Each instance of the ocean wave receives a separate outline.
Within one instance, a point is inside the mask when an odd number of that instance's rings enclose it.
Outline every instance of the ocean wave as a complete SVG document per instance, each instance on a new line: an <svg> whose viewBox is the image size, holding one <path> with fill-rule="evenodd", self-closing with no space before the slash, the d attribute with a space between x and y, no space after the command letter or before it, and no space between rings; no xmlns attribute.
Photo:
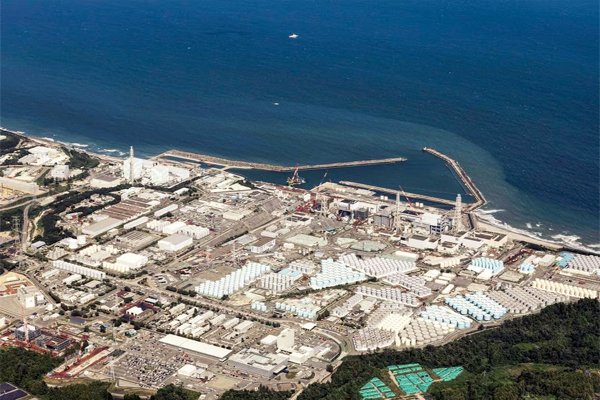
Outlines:
<svg viewBox="0 0 600 400"><path fill-rule="evenodd" d="M77 147L81 147L86 148L84 147L89 147L89 145L85 144L75 143L71 143L71 146Z"/></svg>
<svg viewBox="0 0 600 400"><path fill-rule="evenodd" d="M533 227L531 223L529 222L528 222L525 224L528 229L532 229Z"/></svg>
<svg viewBox="0 0 600 400"><path fill-rule="evenodd" d="M577 241L581 239L579 236L574 235L560 234L556 234L558 235L553 235L552 238L558 240L568 243L577 243Z"/></svg>
<svg viewBox="0 0 600 400"><path fill-rule="evenodd" d="M545 238L541 232L536 232L525 229L521 229L511 226L506 223L495 218L491 215L482 213L480 209L474 212L479 219L496 227L504 229L511 232L550 243L567 247L578 250L589 252L600 255L600 252L596 249L600 248L600 244L589 245L585 245L578 241L581 239L578 235L560 234L551 236L552 239Z"/></svg>
<svg viewBox="0 0 600 400"><path fill-rule="evenodd" d="M119 150L115 149L99 149L101 150L97 150L101 152L111 153L115 152L119 152Z"/></svg>
<svg viewBox="0 0 600 400"><path fill-rule="evenodd" d="M479 210L477 211L483 214L492 214L506 211L503 209L494 209L490 210Z"/></svg>
<svg viewBox="0 0 600 400"><path fill-rule="evenodd" d="M52 138L46 137L42 137L43 140L46 140L51 142L55 142L56 141Z"/></svg>

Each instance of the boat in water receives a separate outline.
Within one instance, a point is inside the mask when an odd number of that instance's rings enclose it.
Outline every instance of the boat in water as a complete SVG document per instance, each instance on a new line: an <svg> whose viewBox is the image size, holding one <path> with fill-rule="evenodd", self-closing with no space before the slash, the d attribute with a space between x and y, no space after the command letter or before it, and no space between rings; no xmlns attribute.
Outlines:
<svg viewBox="0 0 600 400"><path fill-rule="evenodd" d="M305 179L299 176L298 171L299 167L298 164L297 164L292 177L288 177L287 179L287 183L289 187L299 186L306 183Z"/></svg>
<svg viewBox="0 0 600 400"><path fill-rule="evenodd" d="M298 38L298 35L294 33L293 32L290 36L289 34L289 38L295 39Z"/></svg>

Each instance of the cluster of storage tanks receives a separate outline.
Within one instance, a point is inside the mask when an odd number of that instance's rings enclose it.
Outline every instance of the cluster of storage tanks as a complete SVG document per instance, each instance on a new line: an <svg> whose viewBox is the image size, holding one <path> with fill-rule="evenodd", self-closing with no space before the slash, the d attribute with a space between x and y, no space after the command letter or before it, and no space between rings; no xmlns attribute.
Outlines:
<svg viewBox="0 0 600 400"><path fill-rule="evenodd" d="M76 237L78 238L67 238L66 240L67 246L68 244L69 249L73 250L86 244L87 240L87 236L85 235L80 235Z"/></svg>
<svg viewBox="0 0 600 400"><path fill-rule="evenodd" d="M298 271L302 273L310 275L314 273L315 269L315 265L309 262L297 261L292 261L289 265L288 267L289 269Z"/></svg>
<svg viewBox="0 0 600 400"><path fill-rule="evenodd" d="M463 329L470 328L472 320L467 317L460 314L454 312L444 307L435 306L435 305L433 306L427 306L425 310L420 313L420 316L424 319L432 321L436 321L459 329Z"/></svg>
<svg viewBox="0 0 600 400"><path fill-rule="evenodd" d="M235 293L258 278L271 270L271 265L263 264L253 262L249 262L240 269L231 273L217 281L208 281L196 286L196 292L200 294L218 298Z"/></svg>
<svg viewBox="0 0 600 400"><path fill-rule="evenodd" d="M310 279L310 284L313 289L320 289L340 285L354 283L366 279L364 272L359 272L347 267L342 263L336 262L331 259L327 259L321 261L321 272L316 274L316 276Z"/></svg>
<svg viewBox="0 0 600 400"><path fill-rule="evenodd" d="M526 274L533 274L535 271L535 267L531 262L525 261L527 262L523 262L520 266L520 272Z"/></svg>
<svg viewBox="0 0 600 400"><path fill-rule="evenodd" d="M90 256L99 252L102 251L106 252L111 255L115 255L118 254L119 250L115 247L111 245L103 246L97 244L93 244L78 252L80 255L89 256Z"/></svg>
<svg viewBox="0 0 600 400"><path fill-rule="evenodd" d="M397 272L407 272L416 270L416 264L413 262L377 257L368 259L363 259L359 258L354 254L348 254L340 256L339 261L356 269L363 271L369 276L382 277Z"/></svg>
<svg viewBox="0 0 600 400"><path fill-rule="evenodd" d="M399 333L405 329L411 322L411 316L398 313L391 313L386 316L378 323L376 327L381 330Z"/></svg>
<svg viewBox="0 0 600 400"><path fill-rule="evenodd" d="M367 286L361 286L356 289L356 292L364 295L394 302L399 303L410 306L415 307L419 305L417 298L413 294L407 293L403 293L402 290L394 288L378 288Z"/></svg>
<svg viewBox="0 0 600 400"><path fill-rule="evenodd" d="M478 307L484 311L490 314L493 318L498 319L502 318L508 311L506 307L503 306L486 295L480 292L478 292L473 294L469 293L465 295L465 298Z"/></svg>
<svg viewBox="0 0 600 400"><path fill-rule="evenodd" d="M407 289L417 297L425 297L431 295L432 293L431 289L425 286L426 282L422 277L412 276L408 276L403 273L394 273L385 278L384 281L389 283L392 285L399 285Z"/></svg>
<svg viewBox="0 0 600 400"><path fill-rule="evenodd" d="M267 306L264 302L260 302L256 301L257 302L253 302L251 308L258 311L265 312L267 311Z"/></svg>
<svg viewBox="0 0 600 400"><path fill-rule="evenodd" d="M595 256L577 255L572 260L568 265L568 268L571 269L583 272L588 274L592 274L600 271L600 257Z"/></svg>
<svg viewBox="0 0 600 400"><path fill-rule="evenodd" d="M426 320L422 318L412 319L410 324L400 335L400 344L407 346L419 346L438 341L442 339L447 335L455 330L456 328L448 324L441 323L436 321Z"/></svg>
<svg viewBox="0 0 600 400"><path fill-rule="evenodd" d="M451 307L455 310L463 315L468 315L474 319L481 321L491 321L491 315L484 311L474 304L470 302L462 296L459 295L453 298L446 298L445 303Z"/></svg>
<svg viewBox="0 0 600 400"><path fill-rule="evenodd" d="M316 311L309 309L288 304L276 302L275 308L280 310L289 311L296 314L299 317L313 320L316 319L317 314Z"/></svg>
<svg viewBox="0 0 600 400"><path fill-rule="evenodd" d="M482 257L473 259L471 263L471 267L475 267L472 269L481 270L491 270L494 276L500 272L504 269L504 265L503 261L499 260Z"/></svg>
<svg viewBox="0 0 600 400"><path fill-rule="evenodd" d="M78 265L70 263L60 260L56 260L52 262L52 266L66 271L82 275L90 278L99 279L103 279L107 276L105 272L96 270Z"/></svg>
<svg viewBox="0 0 600 400"><path fill-rule="evenodd" d="M598 298L598 293L596 290L586 289L578 286L568 285L552 281L541 279L536 279L532 284L533 287L536 288L566 295L573 297L582 298Z"/></svg>
<svg viewBox="0 0 600 400"><path fill-rule="evenodd" d="M360 351L373 350L383 348L389 346L394 343L398 336L392 332L379 330L375 328L364 328L366 329L361 329L354 333L352 337L354 346L356 350Z"/></svg>
<svg viewBox="0 0 600 400"><path fill-rule="evenodd" d="M545 291L529 287L523 288L519 286L515 286L504 291L492 291L488 293L489 297L505 307L510 313L517 314L527 313L540 307L544 307L559 302L565 302L569 300L569 296L558 295Z"/></svg>

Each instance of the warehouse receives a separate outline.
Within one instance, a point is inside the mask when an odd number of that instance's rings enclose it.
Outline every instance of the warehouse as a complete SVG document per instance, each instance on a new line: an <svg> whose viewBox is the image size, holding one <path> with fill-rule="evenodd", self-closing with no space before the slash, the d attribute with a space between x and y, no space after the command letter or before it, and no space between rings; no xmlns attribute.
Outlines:
<svg viewBox="0 0 600 400"><path fill-rule="evenodd" d="M162 250L174 252L178 251L186 247L191 245L193 242L192 238L184 235L179 234L175 234L161 240L157 242L158 247Z"/></svg>
<svg viewBox="0 0 600 400"><path fill-rule="evenodd" d="M224 361L231 352L231 350L226 349L201 342L185 338L175 335L169 334L158 341L163 344L190 352L212 357L220 361Z"/></svg>
<svg viewBox="0 0 600 400"><path fill-rule="evenodd" d="M126 253L116 258L116 263L126 266L129 269L138 269L142 267L148 263L148 257L131 253Z"/></svg>
<svg viewBox="0 0 600 400"><path fill-rule="evenodd" d="M90 225L82 229L82 233L93 237L97 236L110 230L117 227L123 223L123 221L118 219L109 217L99 222Z"/></svg>

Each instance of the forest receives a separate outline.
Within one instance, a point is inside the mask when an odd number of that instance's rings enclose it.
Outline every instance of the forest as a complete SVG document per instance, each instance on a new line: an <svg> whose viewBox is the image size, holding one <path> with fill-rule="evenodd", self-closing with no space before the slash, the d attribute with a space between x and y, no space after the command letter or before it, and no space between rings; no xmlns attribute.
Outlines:
<svg viewBox="0 0 600 400"><path fill-rule="evenodd" d="M358 391L369 379L381 373L381 369L394 364L419 363L427 367L463 366L467 372L454 382L431 385L430 392L434 400L521 399L530 394L536 396L552 395L559 399L591 399L590 394L600 391L600 382L598 378L600 363L600 302L592 299L583 299L573 303L559 303L545 308L539 313L507 321L498 328L481 331L440 347L428 346L424 348L399 351L388 349L363 355L346 357L328 383L310 385L298 396L298 400L316 400L359 399ZM539 364L550 365L545 371L531 371L525 368L518 376L502 375L497 371L507 366L517 366L521 364ZM250 398L244 392L228 391L223 398L230 400ZM573 397L573 393L580 393L580 397ZM504 377L495 381L494 376ZM559 383L546 384L552 380Z"/></svg>

